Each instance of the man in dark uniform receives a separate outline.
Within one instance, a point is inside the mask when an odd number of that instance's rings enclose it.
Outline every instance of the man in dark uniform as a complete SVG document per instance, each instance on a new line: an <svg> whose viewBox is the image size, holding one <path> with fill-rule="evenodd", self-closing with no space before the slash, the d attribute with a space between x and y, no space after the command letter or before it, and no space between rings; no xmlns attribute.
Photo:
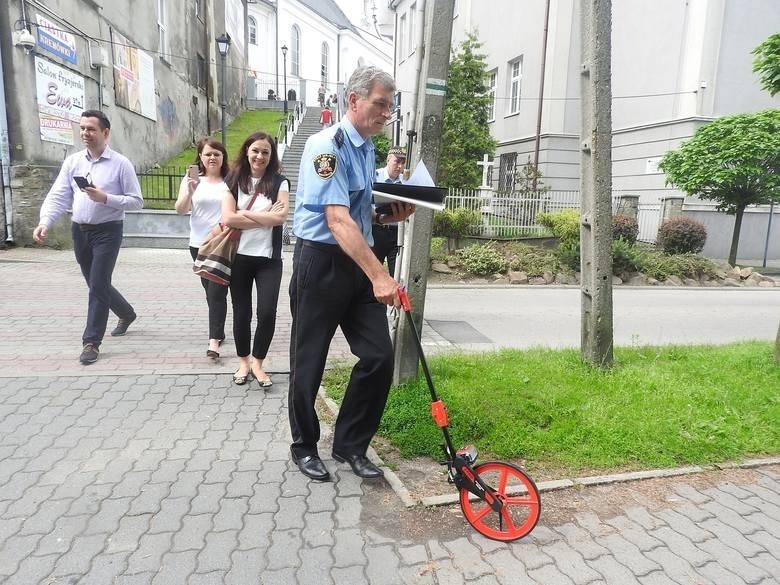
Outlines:
<svg viewBox="0 0 780 585"><path fill-rule="evenodd" d="M387 272L369 248L373 243L371 226L376 217L372 204L372 184L375 178L374 147L370 137L381 132L390 116L395 86L391 76L375 67L360 67L351 76L346 89L346 114L339 123L308 138L301 161L293 226L296 237L290 292L292 319L290 362L289 413L292 437L291 455L302 473L315 480L326 481L331 477L318 452L320 428L314 404L325 366L329 345L339 326L359 361L353 369L335 426L332 455L338 462L348 462L354 473L363 478L381 477L383 472L366 457L366 451L381 419L392 379L393 353L384 304L399 307L398 284ZM395 202L387 221L402 221L413 213L414 205Z"/></svg>
<svg viewBox="0 0 780 585"><path fill-rule="evenodd" d="M398 251L398 224L387 222L384 214L378 214L372 230L374 241L373 251L381 263L387 262L389 274L395 275L395 268ZM376 172L376 183L402 183L407 151L402 146L394 146L389 149L386 161L386 166Z"/></svg>

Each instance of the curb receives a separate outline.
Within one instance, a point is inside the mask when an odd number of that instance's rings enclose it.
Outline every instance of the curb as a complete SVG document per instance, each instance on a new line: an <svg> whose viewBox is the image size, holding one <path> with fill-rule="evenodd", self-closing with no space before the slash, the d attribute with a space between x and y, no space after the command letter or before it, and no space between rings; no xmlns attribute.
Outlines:
<svg viewBox="0 0 780 585"><path fill-rule="evenodd" d="M780 464L780 456L775 457L746 459L740 462L727 462L702 466L689 466L674 468L658 469L594 476L543 481L536 484L539 493L556 491L576 487L587 487L599 485L606 485L651 479L677 477L705 472L732 469L747 469ZM415 499L395 472L388 467L373 448L369 446L367 453L368 458L383 470L387 482L405 506L409 508L418 505L429 507L451 505L459 502L459 492ZM334 417L338 416L339 408L335 401L326 394L324 387L320 386L318 393L323 402ZM506 492L511 495L511 489Z"/></svg>

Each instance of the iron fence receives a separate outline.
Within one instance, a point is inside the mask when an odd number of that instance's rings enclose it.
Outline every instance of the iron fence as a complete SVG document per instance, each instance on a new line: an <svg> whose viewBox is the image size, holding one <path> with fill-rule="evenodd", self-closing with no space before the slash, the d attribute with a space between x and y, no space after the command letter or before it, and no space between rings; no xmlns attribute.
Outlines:
<svg viewBox="0 0 780 585"><path fill-rule="evenodd" d="M186 173L186 167L165 166L167 167L155 167L144 170L136 170L145 202L168 202L175 201L178 195L180 185Z"/></svg>

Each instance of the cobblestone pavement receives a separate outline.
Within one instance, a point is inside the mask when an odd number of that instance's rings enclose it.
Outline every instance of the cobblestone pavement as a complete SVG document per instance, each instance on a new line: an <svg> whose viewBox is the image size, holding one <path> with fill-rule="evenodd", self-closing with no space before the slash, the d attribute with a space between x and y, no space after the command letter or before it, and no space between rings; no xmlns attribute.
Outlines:
<svg viewBox="0 0 780 585"><path fill-rule="evenodd" d="M107 339L100 362L85 369L76 363L86 295L71 254L22 252L0 260L0 583L25 585L234 584L541 584L779 584L780 580L780 466L766 466L734 476L716 474L706 483L693 477L666 479L655 498L636 490L631 498L614 499L610 508L582 504L557 512L554 502L602 498L598 487L543 495L543 518L530 536L511 544L489 541L472 531L456 507L405 509L385 482L361 482L345 467L330 460L328 428L320 449L335 480L331 483L307 482L288 459L286 341L274 342L274 385L268 393L229 384L230 359L212 368L205 364L205 302L184 258L179 266L170 261L170 251L124 252L115 283L141 308L141 317L125 338ZM342 341L335 342L333 355L348 356Z"/></svg>

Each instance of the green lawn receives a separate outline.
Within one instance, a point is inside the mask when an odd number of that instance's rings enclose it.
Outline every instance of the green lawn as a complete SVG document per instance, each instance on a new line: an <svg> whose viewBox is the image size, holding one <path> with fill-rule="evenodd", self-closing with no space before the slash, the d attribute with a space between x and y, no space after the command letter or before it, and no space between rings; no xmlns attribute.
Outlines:
<svg viewBox="0 0 780 585"><path fill-rule="evenodd" d="M161 163L159 168L149 172L156 176L140 176L140 181L145 200L145 208L152 209L172 209L177 193L179 183L189 165L195 160L196 148L193 146L182 151L175 156L166 161ZM253 110L242 112L227 128L227 149L231 163L244 139L250 134L257 131L264 131L271 135L276 136L280 122L285 118L282 112L271 110ZM216 132L212 135L217 139L221 140L221 132Z"/></svg>
<svg viewBox="0 0 780 585"><path fill-rule="evenodd" d="M482 454L479 459L501 458L523 460L528 470L577 473L584 470L638 469L721 462L749 456L780 453L780 364L772 360L772 343L755 341L719 346L686 346L615 348L615 366L608 370L592 369L582 363L578 350L504 350L496 353L438 356L429 360L434 383L450 414L450 424L456 447L474 441ZM429 416L429 394L422 374L418 381L392 389L380 431L406 458L425 454L440 459L441 433ZM340 401L349 369L337 368L327 373L324 384L329 394Z"/></svg>

